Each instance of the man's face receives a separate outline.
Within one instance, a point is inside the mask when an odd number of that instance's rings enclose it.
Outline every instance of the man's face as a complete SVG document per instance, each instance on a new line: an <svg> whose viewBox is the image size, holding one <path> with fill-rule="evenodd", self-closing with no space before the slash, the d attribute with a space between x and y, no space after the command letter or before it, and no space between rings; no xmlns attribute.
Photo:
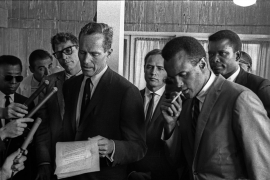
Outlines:
<svg viewBox="0 0 270 180"><path fill-rule="evenodd" d="M239 66L247 72L248 72L252 73L251 72L250 64L243 62L240 60L239 62Z"/></svg>
<svg viewBox="0 0 270 180"><path fill-rule="evenodd" d="M167 72L168 76L169 79L173 82L175 86L180 87L182 86L182 92L186 98L191 98L195 97L202 88L204 85L207 79L206 75L203 70L207 68L206 67L201 68L200 66L200 62L203 61L205 67L206 65L206 63L203 58L196 66L193 66L188 59L188 57L185 51L181 50L172 58L167 61L165 61L165 68Z"/></svg>
<svg viewBox="0 0 270 180"><path fill-rule="evenodd" d="M75 68L78 64L79 62L78 54L78 50L76 46L71 41L67 41L67 42L56 45L55 46L55 52L61 51L65 51L61 53L62 55L58 60L60 64L65 70L65 71L69 71L68 72ZM65 55L65 52L69 52L67 53ZM69 54L71 55L68 55Z"/></svg>
<svg viewBox="0 0 270 180"><path fill-rule="evenodd" d="M9 75L12 76L21 76L22 69L21 69L20 65L2 65L0 68L0 91L7 95L15 93L20 84L20 82L18 82L17 83L16 78L12 78L12 80L8 81L5 80L5 77Z"/></svg>
<svg viewBox="0 0 270 180"><path fill-rule="evenodd" d="M106 65L106 64L111 52L111 50L105 51L103 47L104 36L101 34L93 34L89 35L82 35L79 40L79 57L81 65L82 70L85 76L91 77L94 76L103 70Z"/></svg>
<svg viewBox="0 0 270 180"><path fill-rule="evenodd" d="M229 40L225 39L224 40L214 41L210 41L209 43L208 50L210 65L215 74L220 74L227 78L231 75L237 70L238 66L238 60L240 56L240 53L238 52L234 52L233 46L231 45Z"/></svg>
<svg viewBox="0 0 270 180"><path fill-rule="evenodd" d="M164 80L166 79L167 75L167 74L164 68L164 61L163 57L159 54L155 55L153 55L149 56L144 67L144 71L145 75L146 85L148 89L155 92L156 91L161 88L165 84Z"/></svg>
<svg viewBox="0 0 270 180"><path fill-rule="evenodd" d="M35 79L40 82L41 82L42 79L47 76L51 74L52 62L52 61L49 57L47 58L42 60L38 60L34 62L34 67L31 67L30 65L30 69L33 74Z"/></svg>

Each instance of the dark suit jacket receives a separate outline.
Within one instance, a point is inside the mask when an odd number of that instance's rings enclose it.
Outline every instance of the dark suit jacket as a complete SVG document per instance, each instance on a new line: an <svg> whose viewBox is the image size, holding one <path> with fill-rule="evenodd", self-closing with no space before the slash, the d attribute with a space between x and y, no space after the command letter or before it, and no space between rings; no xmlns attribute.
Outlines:
<svg viewBox="0 0 270 180"><path fill-rule="evenodd" d="M240 72L235 81L235 83L237 83L246 87L250 89L259 97L263 104L267 112L269 118L270 116L270 81L259 76L257 76L253 74L248 73L241 68L240 67Z"/></svg>
<svg viewBox="0 0 270 180"><path fill-rule="evenodd" d="M61 133L62 123L64 112L64 100L62 90L63 84L65 80L65 70L51 75L45 78L49 81L49 84L39 96L39 102L44 99L46 95L50 93L54 87L58 87L58 91L41 107L37 114L43 120L37 131L35 138L36 149L37 159L37 163L40 164L46 162L50 162L54 167L55 157L55 147L57 142L61 140Z"/></svg>
<svg viewBox="0 0 270 180"><path fill-rule="evenodd" d="M130 167L130 171L145 172L151 172L151 177L155 179L178 179L177 176L177 172L175 167L173 167L172 162L169 161L170 159L168 152L166 150L166 141L162 140L162 135L164 127L164 123L165 121L160 108L162 102L165 98L165 92L161 97L158 103L152 116L151 122L145 122L146 124L146 142L148 150L144 158L137 162L133 163ZM144 89L140 91L142 97L144 100L145 94L145 89ZM172 142L175 143L177 142Z"/></svg>
<svg viewBox="0 0 270 180"><path fill-rule="evenodd" d="M192 133L192 120L191 116L192 110L192 99L187 100L184 104L182 112L180 116L180 126L182 147L184 158L187 162L190 173L190 179L202 180L241 179L264 180L269 179L270 175L270 158L269 154L270 144L270 121L264 108L260 100L253 92L246 88L235 83L225 80L222 76L218 76L212 85L209 90L198 118L195 137Z"/></svg>
<svg viewBox="0 0 270 180"><path fill-rule="evenodd" d="M15 180L24 179L24 178L30 180L35 178L35 175L36 169L34 165L35 163L35 155L33 142L28 146L27 151L28 149L27 160L25 163L25 169L19 172L15 175L13 179ZM2 144L1 155L0 162L1 160L0 168L4 162L5 158L12 153L16 151L20 148L23 143L26 136L27 136L27 132L29 132L29 130L25 129L24 134L15 138L12 138L8 140L10 141L5 143L1 142L0 144ZM14 102L23 104L27 99L27 98L17 93L15 93L14 96ZM29 112L34 108L34 104L32 101L28 107L28 112ZM31 129L33 123L27 123L27 128L30 129ZM31 118L35 119L34 117Z"/></svg>
<svg viewBox="0 0 270 180"><path fill-rule="evenodd" d="M115 153L113 158L114 160L112 164L107 164L107 158L100 158L101 170L97 172L80 175L75 177L75 179L109 179L113 180L124 179L126 176L126 164L139 160L144 156L146 151L145 136L144 117L143 102L138 89L124 78L110 69L108 68L100 80L97 86L84 115L80 120L80 124L76 132L76 110L78 101L78 97L82 81L85 75L81 75L68 80L64 84L63 91L65 102L65 111L63 125L63 135L64 141L77 141L86 140L90 137L93 137L99 135L113 140L115 144Z"/></svg>

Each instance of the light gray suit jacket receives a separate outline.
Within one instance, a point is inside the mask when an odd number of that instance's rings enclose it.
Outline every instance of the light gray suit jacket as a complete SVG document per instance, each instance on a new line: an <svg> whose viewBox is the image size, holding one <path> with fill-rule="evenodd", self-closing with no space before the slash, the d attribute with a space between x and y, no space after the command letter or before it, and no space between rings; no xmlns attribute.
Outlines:
<svg viewBox="0 0 270 180"><path fill-rule="evenodd" d="M265 180L270 178L270 121L260 99L250 90L238 84L227 81L223 77L218 76L210 88L207 95L199 116L196 128L196 135L192 134L192 121L191 117L192 99L187 100L184 104L180 119L180 124L182 151L189 170L189 179L203 180L240 179Z"/></svg>

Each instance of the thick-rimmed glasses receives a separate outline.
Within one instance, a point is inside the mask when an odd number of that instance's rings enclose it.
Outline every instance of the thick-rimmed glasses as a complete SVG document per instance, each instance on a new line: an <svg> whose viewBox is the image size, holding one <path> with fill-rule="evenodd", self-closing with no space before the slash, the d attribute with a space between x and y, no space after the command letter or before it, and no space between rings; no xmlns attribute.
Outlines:
<svg viewBox="0 0 270 180"><path fill-rule="evenodd" d="M60 51L54 52L53 54L56 59L58 59L62 58L62 54L64 53L66 55L71 55L73 52L72 47L76 47L79 45L72 45L74 46L70 46L65 48Z"/></svg>
<svg viewBox="0 0 270 180"><path fill-rule="evenodd" d="M13 80L15 77L16 82L21 82L23 80L23 76L18 76L6 75L4 79L5 79L5 81L9 82Z"/></svg>

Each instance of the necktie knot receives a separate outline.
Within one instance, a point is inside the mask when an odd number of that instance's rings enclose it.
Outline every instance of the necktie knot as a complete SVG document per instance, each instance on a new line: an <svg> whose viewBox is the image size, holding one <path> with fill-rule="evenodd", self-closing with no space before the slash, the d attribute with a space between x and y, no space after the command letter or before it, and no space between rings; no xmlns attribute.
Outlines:
<svg viewBox="0 0 270 180"><path fill-rule="evenodd" d="M7 95L5 97L6 101L5 102L5 107L7 107L10 103L10 97L11 96Z"/></svg>

